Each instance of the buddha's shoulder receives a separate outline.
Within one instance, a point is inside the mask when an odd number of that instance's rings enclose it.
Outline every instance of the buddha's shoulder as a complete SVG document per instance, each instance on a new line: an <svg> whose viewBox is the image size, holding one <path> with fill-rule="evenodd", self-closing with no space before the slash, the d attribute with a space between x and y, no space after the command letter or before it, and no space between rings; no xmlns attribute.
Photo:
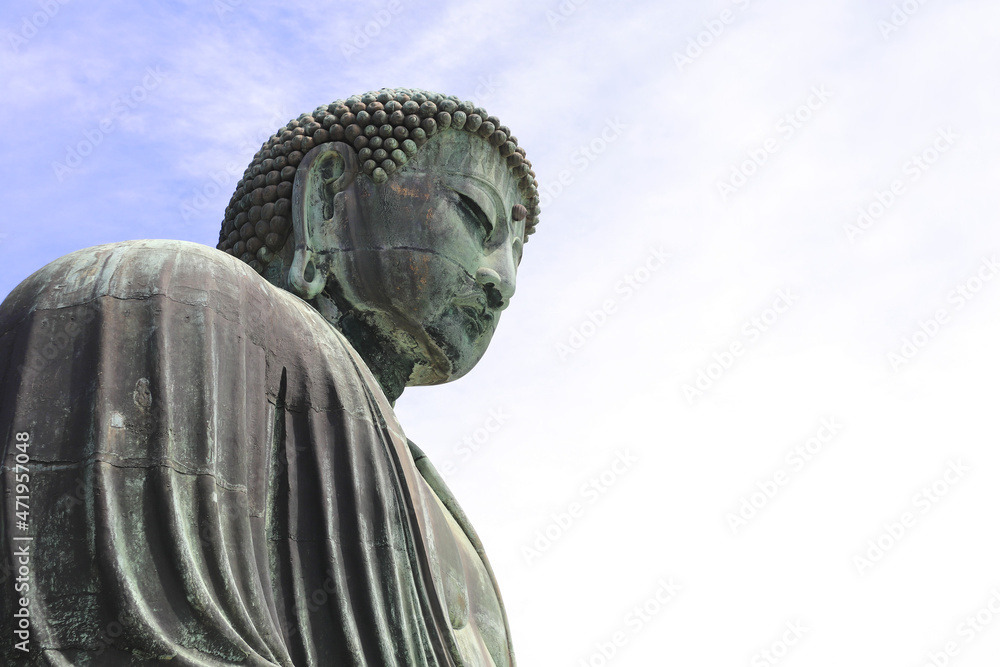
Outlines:
<svg viewBox="0 0 1000 667"><path fill-rule="evenodd" d="M35 272L14 289L0 307L3 320L19 319L32 310L56 309L80 305L106 297L129 300L149 300L156 296L191 305L201 305L225 313L237 311L262 314L262 309L288 311L312 319L319 316L309 305L286 291L272 285L245 263L220 250L192 242L172 240L132 240L86 248L60 257Z"/></svg>
<svg viewBox="0 0 1000 667"><path fill-rule="evenodd" d="M2 384L4 354L26 355L25 359L11 357L14 365L29 364L63 333L63 342L89 354L109 352L109 364L133 363L137 368L151 363L146 355L167 355L175 369L185 365L195 368L209 358L226 378L256 373L269 394L277 395L288 368L287 404L291 409L342 410L347 403L360 415L376 382L345 337L304 300L272 284L245 263L217 249L194 243L170 240L140 240L97 246L70 253L47 264L17 286L0 306L0 384ZM200 377L200 371L192 370L192 377Z"/></svg>

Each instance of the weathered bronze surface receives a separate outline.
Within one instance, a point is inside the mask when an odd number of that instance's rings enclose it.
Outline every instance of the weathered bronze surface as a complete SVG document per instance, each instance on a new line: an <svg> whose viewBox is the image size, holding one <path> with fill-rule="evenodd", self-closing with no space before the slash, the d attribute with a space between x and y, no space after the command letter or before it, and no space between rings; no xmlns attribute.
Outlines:
<svg viewBox="0 0 1000 667"><path fill-rule="evenodd" d="M22 597L30 610L28 654L3 641L0 656L37 665L223 665L514 666L509 630L497 585L480 541L442 479L398 425L391 405L406 386L446 382L465 375L481 358L512 295L525 235L537 220L537 188L507 130L466 103L419 91L381 91L330 105L328 122L318 110L264 144L233 198L217 249L179 241L133 241L80 250L43 267L14 290L0 307L0 430L5 439L2 524L4 580L0 589L1 636L15 637ZM30 433L30 529L21 529L13 498L18 492L15 433ZM16 588L19 551L29 544L31 572L24 590ZM368 163L373 144L393 149L377 170Z"/></svg>

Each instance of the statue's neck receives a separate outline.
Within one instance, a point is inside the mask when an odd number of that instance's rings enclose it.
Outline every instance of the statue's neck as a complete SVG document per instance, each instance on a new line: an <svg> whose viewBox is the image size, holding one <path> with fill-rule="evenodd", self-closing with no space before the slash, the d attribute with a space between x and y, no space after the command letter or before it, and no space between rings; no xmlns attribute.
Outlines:
<svg viewBox="0 0 1000 667"><path fill-rule="evenodd" d="M394 404L403 391L414 369L415 363L407 356L400 352L399 342L386 337L379 328L371 325L362 317L348 309L346 301L340 293L335 281L329 280L322 292L309 302L327 322L344 336L363 360L379 384L390 404ZM287 283L287 268L291 261L291 251L286 244L285 254L277 261L272 262L265 271L265 279L284 289L295 292Z"/></svg>
<svg viewBox="0 0 1000 667"><path fill-rule="evenodd" d="M363 360L379 384L390 404L394 404L403 391L414 369L414 362L407 356L401 353L396 342L383 335L378 328L374 327L352 312L345 313L338 308L331 297L326 294L319 294L313 304L325 319L343 335Z"/></svg>

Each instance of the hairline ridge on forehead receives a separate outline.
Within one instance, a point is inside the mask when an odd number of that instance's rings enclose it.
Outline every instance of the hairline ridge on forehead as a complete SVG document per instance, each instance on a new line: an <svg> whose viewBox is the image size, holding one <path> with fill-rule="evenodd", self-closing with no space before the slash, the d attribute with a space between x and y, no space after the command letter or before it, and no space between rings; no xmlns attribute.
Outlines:
<svg viewBox="0 0 1000 667"><path fill-rule="evenodd" d="M291 192L297 167L306 153L317 145L336 141L347 143L357 154L361 168L357 177L370 179L376 186L384 183L411 159L421 156L429 145L432 152L439 141L428 141L436 136L461 131L478 136L484 143L471 142L499 155L497 164L507 171L526 209L525 236L534 232L540 210L538 184L530 162L509 129L483 109L456 97L415 89L382 89L336 101L290 121L264 143L243 175L227 207L217 247L249 264L260 273L291 235ZM471 160L478 151L474 149L467 155L446 154L446 162Z"/></svg>
<svg viewBox="0 0 1000 667"><path fill-rule="evenodd" d="M446 136L461 137L458 133L442 132L428 142L407 166L407 173L414 173L410 170L472 178L490 186L497 194L501 202L505 202L506 197L500 193L511 188L522 203L526 203L523 191L518 188L518 183L492 146L478 138L468 138L469 150L463 150L464 146L459 146L457 150L449 150L442 145ZM516 198L510 205L517 203Z"/></svg>

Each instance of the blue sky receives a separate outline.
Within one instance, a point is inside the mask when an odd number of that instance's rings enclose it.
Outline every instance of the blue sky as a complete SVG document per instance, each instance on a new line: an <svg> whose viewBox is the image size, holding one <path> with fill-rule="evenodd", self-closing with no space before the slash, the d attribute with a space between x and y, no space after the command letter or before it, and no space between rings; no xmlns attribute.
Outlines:
<svg viewBox="0 0 1000 667"><path fill-rule="evenodd" d="M416 86L474 100L512 128L532 161L544 194L540 225L525 250L515 297L481 366L453 385L407 390L396 407L403 427L440 467L451 463L449 481L486 543L506 599L520 665L767 664L764 649L788 665L921 664L954 640L960 665L979 665L1000 652L1000 618L970 635L962 620L986 607L998 580L1000 483L997 424L1000 318L998 195L1000 136L997 122L1000 7L985 0L833 0L819 4L754 0L690 2L454 2L258 3L234 0L146 3L13 0L0 7L0 124L7 129L0 146L2 294L50 260L82 247L135 238L176 238L213 245L236 180L263 140L286 121L323 103L384 86Z"/></svg>

